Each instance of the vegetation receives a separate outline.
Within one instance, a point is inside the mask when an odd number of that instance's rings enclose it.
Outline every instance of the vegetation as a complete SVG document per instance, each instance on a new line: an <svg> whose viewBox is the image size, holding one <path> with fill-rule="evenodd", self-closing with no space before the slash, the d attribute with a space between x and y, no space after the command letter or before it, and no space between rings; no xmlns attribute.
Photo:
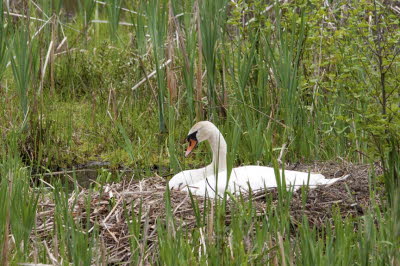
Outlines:
<svg viewBox="0 0 400 266"><path fill-rule="evenodd" d="M155 0L143 1L108 0L104 2L89 0L70 0L21 1L3 1L0 7L0 162L0 265L26 262L55 263L44 241L36 241L35 226L38 201L50 197L56 204L53 240L56 260L81 265L96 263L102 245L95 221L76 222L64 181L45 180L45 173L72 168L93 161L107 161L112 169L133 168L137 179L155 175L152 169L167 169L168 174L195 167L210 159L203 144L199 149L204 155L183 160L182 140L195 121L207 119L218 125L229 143L229 167L244 164L277 165L276 161L307 162L318 160L340 160L356 163L368 163L383 170L380 177L370 173L371 203L363 216L343 218L339 213L334 214L322 231L309 225L305 213L303 222L293 234L289 208L292 193L280 188L277 208L270 204L262 217L256 216L251 201L238 200L229 224L225 224L227 199L215 202L214 210L207 209L201 218L198 203L193 199L197 225L189 231L169 226L175 222L167 192L165 203L166 218L157 222L158 246L152 262L162 264L211 263L288 264L400 264L400 199L399 195L400 151L400 29L400 8L390 1L363 0L299 1ZM142 227L137 217L132 217L128 225L133 239L140 240ZM109 170L99 170L97 183L89 189L102 192L102 184L110 180ZM133 241L130 246L132 254L137 254L138 244ZM130 258L135 264L145 259L139 255ZM374 196L384 188L384 195L376 202ZM208 216L213 220L214 228L210 231ZM80 193L76 183L72 193ZM90 192L86 203L90 207Z"/></svg>

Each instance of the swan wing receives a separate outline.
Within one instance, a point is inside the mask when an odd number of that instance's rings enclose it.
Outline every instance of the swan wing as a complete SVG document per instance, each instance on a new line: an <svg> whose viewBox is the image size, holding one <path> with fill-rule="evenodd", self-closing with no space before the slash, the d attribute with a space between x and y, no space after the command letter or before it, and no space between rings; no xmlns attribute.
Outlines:
<svg viewBox="0 0 400 266"><path fill-rule="evenodd" d="M241 167L233 168L230 178L228 187L231 189L231 192L248 191L250 187L252 191L261 190L267 188L275 188L277 185L274 168L261 166L245 166ZM336 182L346 179L348 176L337 178L328 179L321 174L317 174L288 170L283 171L280 168L280 178L284 178L288 190L292 187L296 190L305 185L308 185L313 188L317 186L326 185L330 185Z"/></svg>
<svg viewBox="0 0 400 266"><path fill-rule="evenodd" d="M207 172L206 167L204 168L197 169L191 170L186 170L179 173L174 176L170 179L169 184L170 189L179 189L185 186L186 186L199 182L200 180L204 180L207 176Z"/></svg>

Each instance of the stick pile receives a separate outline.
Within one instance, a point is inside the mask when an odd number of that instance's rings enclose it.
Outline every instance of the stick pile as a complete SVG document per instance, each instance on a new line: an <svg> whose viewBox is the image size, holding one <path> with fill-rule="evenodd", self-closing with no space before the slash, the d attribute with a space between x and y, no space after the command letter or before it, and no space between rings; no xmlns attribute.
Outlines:
<svg viewBox="0 0 400 266"><path fill-rule="evenodd" d="M157 220L165 219L165 201L166 180L160 177L154 177L139 181L133 180L105 185L102 192L91 192L90 215L91 228L85 228L89 233L93 231L96 223L100 236L100 253L98 257L105 262L109 263L118 262L126 262L128 265L131 258L130 240L133 236L129 234L128 223L132 217L131 211L135 212L136 218L141 209L140 220L143 234L138 251L146 262L154 261L156 255L157 235ZM308 198L304 208L301 199L301 192L294 192L291 208L292 224L301 223L303 213L307 215L311 226L323 226L326 219L331 219L331 206L338 206L343 217L350 215L361 215L370 204L368 185L368 166L342 165L327 163L317 163L313 165L294 165L286 168L291 170L319 172L328 177L336 177L346 174L352 175L343 182L339 182L329 187L321 187L308 191ZM56 260L57 244L53 240L55 203L48 196L40 199L38 208L36 232L33 232L35 240L45 241L48 254ZM189 195L183 191L172 191L171 196L171 204L173 214L177 227L192 228L196 226L196 220ZM85 201L89 193L87 189L82 189L77 195L74 191L70 196L68 202L76 222L86 225L87 207ZM258 192L252 195L253 205L260 216L265 215L265 193L273 193L273 204L277 204L277 193L276 188L268 191ZM204 198L196 197L200 210L204 205ZM230 202L227 207L227 224L229 224L229 216ZM349 191L343 183L347 184Z"/></svg>

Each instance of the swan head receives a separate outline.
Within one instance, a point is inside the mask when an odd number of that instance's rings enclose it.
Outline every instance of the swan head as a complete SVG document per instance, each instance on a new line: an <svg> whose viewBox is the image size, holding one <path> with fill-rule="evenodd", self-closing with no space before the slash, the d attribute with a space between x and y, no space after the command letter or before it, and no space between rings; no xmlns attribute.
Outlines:
<svg viewBox="0 0 400 266"><path fill-rule="evenodd" d="M212 123L208 121L203 121L196 123L190 130L186 139L189 143L189 145L186 151L185 156L186 157L196 148L198 144L204 141L209 139L215 132L219 132L216 126Z"/></svg>

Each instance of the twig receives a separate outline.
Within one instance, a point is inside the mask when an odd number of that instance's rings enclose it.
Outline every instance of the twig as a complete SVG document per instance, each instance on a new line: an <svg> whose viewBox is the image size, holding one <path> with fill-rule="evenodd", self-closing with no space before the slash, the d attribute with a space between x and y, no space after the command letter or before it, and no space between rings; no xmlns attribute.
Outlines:
<svg viewBox="0 0 400 266"><path fill-rule="evenodd" d="M33 35L31 39L31 41L40 33L45 26L49 23L52 18L51 16L46 22L42 25L41 26Z"/></svg>
<svg viewBox="0 0 400 266"><path fill-rule="evenodd" d="M137 14L143 16L145 15L139 13L138 12L127 9L128 8L119 7L121 10L135 14ZM95 2L102 5L106 5L107 4L106 2L96 1Z"/></svg>
<svg viewBox="0 0 400 266"><path fill-rule="evenodd" d="M48 246L47 245L46 241L44 240L43 242L47 253L49 257L53 264L54 265L59 265L59 263L52 253L51 252Z"/></svg>
<svg viewBox="0 0 400 266"><path fill-rule="evenodd" d="M107 24L110 22L106 20L91 20L92 23L96 23ZM126 22L119 22L119 25L130 26L134 26L134 24Z"/></svg>
<svg viewBox="0 0 400 266"><path fill-rule="evenodd" d="M26 266L54 266L51 264L35 263L17 263L17 265Z"/></svg>
<svg viewBox="0 0 400 266"><path fill-rule="evenodd" d="M64 37L63 39L57 47L56 50L57 51L61 48L66 41L67 39L67 37Z"/></svg>
<svg viewBox="0 0 400 266"><path fill-rule="evenodd" d="M282 147L278 158L277 160L282 166L283 161L282 163L282 158L287 145L287 143L285 142Z"/></svg>
<svg viewBox="0 0 400 266"><path fill-rule="evenodd" d="M32 176L49 176L58 175L74 173L81 172L95 172L98 170L92 169L79 169L75 170L61 171L59 171L46 173L40 174L36 174Z"/></svg>
<svg viewBox="0 0 400 266"><path fill-rule="evenodd" d="M111 232L106 224L103 224L104 227L114 240L118 245L119 242L114 233Z"/></svg>
<svg viewBox="0 0 400 266"><path fill-rule="evenodd" d="M187 194L185 198L182 200L180 204L178 204L178 205L175 209L173 213L175 215L177 211L185 202L188 198L189 196L189 194Z"/></svg>
<svg viewBox="0 0 400 266"><path fill-rule="evenodd" d="M34 2L36 1L31 0L30 2L43 14L46 18L50 18L49 17L40 7L37 3Z"/></svg>
<svg viewBox="0 0 400 266"><path fill-rule="evenodd" d="M60 52L53 54L56 56L57 56L68 53L76 51L83 53L87 52L87 50L83 49L74 48L70 49Z"/></svg>
<svg viewBox="0 0 400 266"><path fill-rule="evenodd" d="M156 70L155 70L152 72L144 78L141 81L131 88L132 91L136 90L139 87L144 83L150 78L154 76L156 74ZM160 70L161 69L171 63L173 61L170 59L165 62L165 63L160 66Z"/></svg>
<svg viewBox="0 0 400 266"><path fill-rule="evenodd" d="M283 123L273 118L267 114L259 110L254 107L243 102L237 99L233 99L240 103L251 109L252 109L257 112L265 116L270 120L280 125L285 128L290 128L290 127Z"/></svg>
<svg viewBox="0 0 400 266"><path fill-rule="evenodd" d="M23 15L15 13L8 12L4 11L3 13L6 15L10 15L15 17L19 17L28 18L32 20L38 20L36 21L46 22L46 20L41 19L33 17L30 17Z"/></svg>
<svg viewBox="0 0 400 266"><path fill-rule="evenodd" d="M281 232L277 232L278 236L279 247L281 255L281 260L282 260L281 264L282 266L286 266L285 254L284 252L283 239L280 233Z"/></svg>
<svg viewBox="0 0 400 266"><path fill-rule="evenodd" d="M118 206L123 199L123 197L121 197L110 212L107 216L102 222L104 224L106 223L110 216L111 216Z"/></svg>
<svg viewBox="0 0 400 266"><path fill-rule="evenodd" d="M55 189L54 186L53 186L49 183L45 181L41 178L39 178L40 181L48 186L54 190Z"/></svg>
<svg viewBox="0 0 400 266"><path fill-rule="evenodd" d="M40 93L42 89L44 81L44 79L46 72L47 67L50 57L50 56L52 49L53 45L53 41L50 41L49 47L47 52L44 64L42 71L42 75L40 84L38 93Z"/></svg>

